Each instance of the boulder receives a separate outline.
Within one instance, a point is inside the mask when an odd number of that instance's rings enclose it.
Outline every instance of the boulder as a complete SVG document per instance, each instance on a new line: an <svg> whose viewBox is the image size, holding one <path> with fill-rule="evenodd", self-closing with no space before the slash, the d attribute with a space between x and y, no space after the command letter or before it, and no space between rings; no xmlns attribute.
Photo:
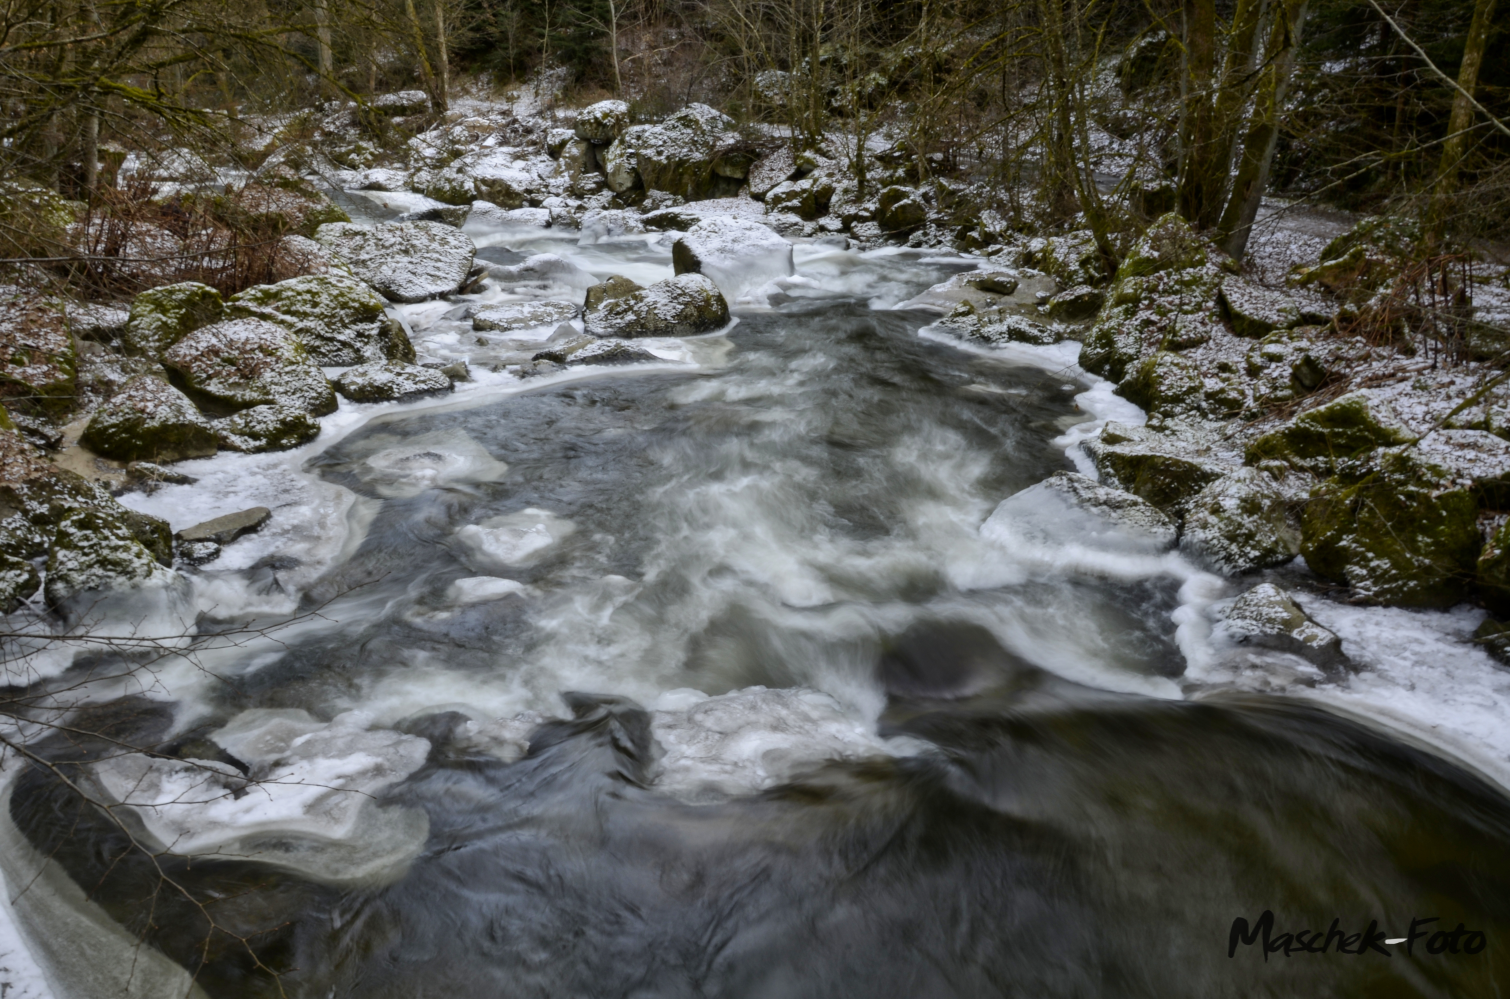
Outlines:
<svg viewBox="0 0 1510 1000"><path fill-rule="evenodd" d="M1275 650L1301 656L1325 671L1339 670L1349 663L1339 637L1314 621L1298 606L1287 592L1272 584L1265 583L1257 586L1240 596L1225 613L1215 633L1234 644Z"/></svg>
<svg viewBox="0 0 1510 1000"><path fill-rule="evenodd" d="M1503 664L1510 665L1510 623L1497 621L1487 618L1474 631L1474 641L1483 648L1489 655Z"/></svg>
<svg viewBox="0 0 1510 1000"><path fill-rule="evenodd" d="M779 185L793 178L796 172L795 160L790 147L783 145L766 153L755 160L747 174L747 183L751 196L757 199L763 199Z"/></svg>
<svg viewBox="0 0 1510 1000"><path fill-rule="evenodd" d="M221 319L224 307L222 297L215 288L195 282L185 282L146 290L135 297L131 305L130 314L122 341L128 351L151 358L157 359L187 333Z"/></svg>
<svg viewBox="0 0 1510 1000"><path fill-rule="evenodd" d="M264 404L247 408L215 422L214 427L218 443L222 449L244 452L260 452L289 449L313 440L320 432L320 422L302 407L274 404Z"/></svg>
<svg viewBox="0 0 1510 1000"><path fill-rule="evenodd" d="M1478 507L1470 490L1456 485L1450 472L1403 451L1379 452L1315 487L1301 513L1302 540L1301 551L1313 572L1350 586L1358 598L1367 602L1417 607L1447 607L1462 599L1473 579L1483 542L1477 525Z"/></svg>
<svg viewBox="0 0 1510 1000"><path fill-rule="evenodd" d="M675 274L701 274L711 279L725 296L733 298L751 288L794 273L792 245L760 223L743 218L714 216L700 221L674 242L671 250Z"/></svg>
<svg viewBox="0 0 1510 1000"><path fill-rule="evenodd" d="M906 187L893 186L883 189L878 196L876 214L876 220L887 232L898 232L910 229L922 224L926 219L927 211L918 192Z"/></svg>
<svg viewBox="0 0 1510 1000"><path fill-rule="evenodd" d="M1154 221L1132 245L1114 276L1117 281L1169 270L1187 270L1203 268L1221 253L1202 237L1175 212L1169 212Z"/></svg>
<svg viewBox="0 0 1510 1000"><path fill-rule="evenodd" d="M453 227L433 222L384 223L369 227L338 223L321 226L314 236L358 278L364 281L390 300L401 302L419 302L453 293L466 283L472 268L475 246L471 238Z"/></svg>
<svg viewBox="0 0 1510 1000"><path fill-rule="evenodd" d="M69 618L87 610L95 596L107 591L127 589L151 583L164 584L175 578L136 537L128 525L97 509L71 509L59 519L49 549L44 592L50 607L68 610Z"/></svg>
<svg viewBox="0 0 1510 1000"><path fill-rule="evenodd" d="M423 192L426 196L450 205L465 206L476 200L484 200L508 209L522 208L546 189L545 181L523 161L517 160L512 151L493 147L483 147L465 153L428 177Z"/></svg>
<svg viewBox="0 0 1510 1000"><path fill-rule="evenodd" d="M788 180L777 185L767 192L764 198L768 212L789 212L809 221L821 214L815 198L814 185L806 180Z"/></svg>
<svg viewBox="0 0 1510 1000"><path fill-rule="evenodd" d="M1266 288L1241 276L1227 276L1222 282L1219 298L1220 306L1234 333L1241 337L1259 338L1276 330L1290 328L1301 324L1302 317L1299 305L1291 296L1281 291Z"/></svg>
<svg viewBox="0 0 1510 1000"><path fill-rule="evenodd" d="M1290 513L1285 495L1267 476L1257 470L1244 468L1212 482L1186 503L1180 545L1187 555L1223 574L1245 573L1283 564L1293 559L1300 551L1300 532Z"/></svg>
<svg viewBox="0 0 1510 1000"><path fill-rule="evenodd" d="M232 297L226 304L227 318L253 317L272 322L289 332L304 349L309 360L320 366L343 366L384 359L413 361L415 354L401 323L387 315L385 302L367 284L342 274L300 276L273 284L256 286Z"/></svg>
<svg viewBox="0 0 1510 1000"><path fill-rule="evenodd" d="M1199 369L1193 362L1174 352L1161 350L1145 359L1129 372L1115 391L1152 415L1172 416L1194 411L1201 411L1205 384Z"/></svg>
<svg viewBox="0 0 1510 1000"><path fill-rule="evenodd" d="M305 351L284 328L257 317L222 321L191 332L165 353L163 363L175 374L185 392L205 410L227 412L271 404L297 408L316 416L333 412L338 405L334 394L322 371L310 363Z"/></svg>
<svg viewBox="0 0 1510 1000"><path fill-rule="evenodd" d="M604 100L589 106L578 113L574 123L574 134L580 139L600 145L608 144L620 137L629 126L630 116L628 104L621 100Z"/></svg>
<svg viewBox="0 0 1510 1000"><path fill-rule="evenodd" d="M557 300L543 300L505 303L480 307L472 315L473 330L484 331L505 331L537 328L547 326L554 327L577 318L582 310L574 304Z"/></svg>
<svg viewBox="0 0 1510 1000"><path fill-rule="evenodd" d="M373 110L385 116L397 117L427 113L431 107L427 94L422 90L405 90L376 96L370 100L368 106Z"/></svg>
<svg viewBox="0 0 1510 1000"><path fill-rule="evenodd" d="M642 290L606 300L597 308L585 313L586 331L598 337L689 336L718 329L728 323L728 307L724 296L710 279L700 274L681 274L658 282Z"/></svg>
<svg viewBox="0 0 1510 1000"><path fill-rule="evenodd" d="M29 294L0 291L0 395L17 415L28 414L51 419L61 419L75 406L77 398L78 353L68 329L65 311L58 303Z"/></svg>
<svg viewBox="0 0 1510 1000"><path fill-rule="evenodd" d="M586 290L584 310L591 311L599 308L607 301L624 297L637 292L643 291L643 287L629 279L619 275L612 275L603 282L593 285Z"/></svg>
<svg viewBox="0 0 1510 1000"><path fill-rule="evenodd" d="M1348 302L1359 303L1365 301L1377 290L1393 282L1415 257L1423 235L1416 220L1398 216L1365 217L1345 234L1334 239L1323 248L1317 265L1298 267L1289 278L1295 285L1320 287Z"/></svg>
<svg viewBox="0 0 1510 1000"><path fill-rule="evenodd" d="M1250 466L1266 460L1278 460L1318 475L1330 475L1340 460L1358 457L1376 448L1400 445L1415 440L1415 434L1400 420L1388 403L1369 390L1358 390L1302 413L1281 428L1257 438L1246 447L1245 459Z"/></svg>
<svg viewBox="0 0 1510 1000"><path fill-rule="evenodd" d="M703 220L707 216L695 208L685 207L667 207L645 213L641 218L641 222L647 231L655 232L674 231L685 232Z"/></svg>
<svg viewBox="0 0 1510 1000"><path fill-rule="evenodd" d="M715 169L726 152L741 146L732 120L706 105L691 104L657 125L630 126L608 149L603 160L609 188L621 193L639 184L650 190L662 190L693 200L737 193L738 179L727 176L730 170Z"/></svg>
<svg viewBox="0 0 1510 1000"><path fill-rule="evenodd" d="M1334 366L1334 351L1323 346L1314 327L1302 327L1291 330L1277 330L1265 336L1248 352L1245 362L1246 373L1256 380L1253 391L1254 400L1261 405L1276 405L1292 401L1319 387Z"/></svg>
<svg viewBox="0 0 1510 1000"><path fill-rule="evenodd" d="M181 392L159 378L145 375L133 378L117 393L95 411L81 436L81 443L97 454L121 461L175 462L183 459L213 455L217 449L214 433L190 400Z"/></svg>
<svg viewBox="0 0 1510 1000"><path fill-rule="evenodd" d="M1493 614L1502 618L1510 614L1510 520L1497 528L1486 543L1476 565L1476 581L1480 596L1484 604ZM1507 636L1506 645L1510 647L1510 636Z"/></svg>
<svg viewBox="0 0 1510 1000"><path fill-rule="evenodd" d="M1087 370L1114 381L1121 381L1130 367L1147 355L1160 350L1184 350L1203 344L1222 329L1216 301L1223 272L1208 263L1191 269L1160 269L1147 274L1123 276L1114 281L1106 303L1084 339L1079 363Z"/></svg>
<svg viewBox="0 0 1510 1000"><path fill-rule="evenodd" d="M1165 440L1160 435L1143 435L1134 439L1109 443L1103 431L1103 439L1087 441L1082 445L1105 481L1129 492L1164 510L1177 509L1212 483L1231 472L1231 467L1193 455L1193 449L1178 439Z"/></svg>
<svg viewBox="0 0 1510 1000"><path fill-rule="evenodd" d="M578 140L573 129L563 128L552 128L547 130L545 144L546 154L553 159L559 158L569 143Z"/></svg>
<svg viewBox="0 0 1510 1000"><path fill-rule="evenodd" d="M403 213L395 218L395 222L437 222L457 228L463 227L469 218L471 211L471 205L439 205Z"/></svg>
<svg viewBox="0 0 1510 1000"><path fill-rule="evenodd" d="M46 539L25 519L16 514L0 519L0 615L7 615L36 593L41 584L41 578L31 557L39 552L45 551Z"/></svg>
<svg viewBox="0 0 1510 1000"><path fill-rule="evenodd" d="M1105 296L1103 292L1089 285L1081 284L1065 290L1051 297L1045 307L1048 317L1052 320L1062 322L1079 322L1093 318L1105 302Z"/></svg>
<svg viewBox="0 0 1510 1000"><path fill-rule="evenodd" d="M1099 484L1087 476L1062 471L1002 501L980 529L983 537L1011 547L1021 541L1051 545L1074 544L1115 551L1160 552L1174 547L1178 533L1175 523L1159 509L1133 494Z"/></svg>
<svg viewBox="0 0 1510 1000"><path fill-rule="evenodd" d="M357 403L396 401L405 401L424 396L451 392L454 387L451 379L441 371L414 365L391 362L376 362L353 367L336 378L335 387L346 398Z"/></svg>
<svg viewBox="0 0 1510 1000"><path fill-rule="evenodd" d="M605 340L590 344L573 353L570 357L570 364L580 364L609 366L645 363L657 363L664 360L643 349L620 341Z"/></svg>
<svg viewBox="0 0 1510 1000"><path fill-rule="evenodd" d="M527 286L528 291L547 292L564 288L584 290L597 283L591 274L570 261L556 254L544 253L531 256L519 264L491 267L487 276L497 284L512 286L514 291L527 290L517 286Z"/></svg>
<svg viewBox="0 0 1510 1000"><path fill-rule="evenodd" d="M1067 286L1088 285L1095 287L1105 284L1106 276L1100 253L1090 230L1078 230L1060 235L1032 240L1022 255L1021 263L1051 275Z"/></svg>

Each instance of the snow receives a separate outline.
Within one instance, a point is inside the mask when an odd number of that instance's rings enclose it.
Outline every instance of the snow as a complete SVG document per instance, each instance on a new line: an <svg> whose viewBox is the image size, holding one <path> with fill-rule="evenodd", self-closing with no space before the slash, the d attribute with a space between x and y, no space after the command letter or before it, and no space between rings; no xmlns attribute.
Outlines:
<svg viewBox="0 0 1510 1000"><path fill-rule="evenodd" d="M676 240L672 256L713 281L732 303L750 289L794 273L792 245L765 226L745 218L715 216L702 219Z"/></svg>
<svg viewBox="0 0 1510 1000"><path fill-rule="evenodd" d="M466 550L470 560L482 568L502 568L532 564L542 552L572 533L575 525L542 509L530 507L514 514L498 516L475 525L467 525L456 531L456 538Z"/></svg>

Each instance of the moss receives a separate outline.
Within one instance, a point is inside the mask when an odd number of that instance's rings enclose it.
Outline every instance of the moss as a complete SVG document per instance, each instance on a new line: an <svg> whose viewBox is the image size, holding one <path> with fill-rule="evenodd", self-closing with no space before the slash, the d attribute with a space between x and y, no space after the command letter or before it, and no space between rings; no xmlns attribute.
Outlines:
<svg viewBox="0 0 1510 1000"><path fill-rule="evenodd" d="M1225 467L1174 452L1175 448L1160 442L1138 441L1115 445L1088 442L1086 448L1099 472L1106 480L1162 509L1178 508L1228 471Z"/></svg>
<svg viewBox="0 0 1510 1000"><path fill-rule="evenodd" d="M15 412L62 420L76 403L78 361L73 339L68 332L65 313L58 301L21 294L0 299L0 395Z"/></svg>
<svg viewBox="0 0 1510 1000"><path fill-rule="evenodd" d="M1510 520L1496 530L1484 547L1476 566L1476 579L1481 599L1491 612L1502 618L1510 614Z"/></svg>
<svg viewBox="0 0 1510 1000"><path fill-rule="evenodd" d="M1197 409L1202 398L1204 383L1199 370L1193 362L1173 352L1160 351L1143 360L1122 382L1116 392L1152 414L1173 415Z"/></svg>
<svg viewBox="0 0 1510 1000"><path fill-rule="evenodd" d="M85 591L111 589L151 578L160 569L154 555L137 540L128 525L97 509L75 509L66 513L59 521L50 546L45 593L49 604L56 607Z"/></svg>
<svg viewBox="0 0 1510 1000"><path fill-rule="evenodd" d="M224 449L245 452L259 452L287 449L301 445L315 438L320 432L320 423L306 411L297 407L268 404L248 408L215 423L214 427L219 445Z"/></svg>
<svg viewBox="0 0 1510 1000"><path fill-rule="evenodd" d="M1301 414L1284 427L1254 440L1246 449L1245 460L1250 466L1266 460L1279 460L1301 469L1321 475L1330 475L1341 461L1358 457L1375 449L1409 443L1415 437L1387 407L1364 391L1351 393Z"/></svg>
<svg viewBox="0 0 1510 1000"><path fill-rule="evenodd" d="M254 317L271 322L290 332L314 363L325 366L346 366L384 359L412 360L415 354L402 325L386 316L386 302L365 283L342 274L305 275L273 284L256 286L230 298L224 307L227 318Z"/></svg>
<svg viewBox="0 0 1510 1000"><path fill-rule="evenodd" d="M1181 546L1184 551L1223 573L1244 573L1282 564L1291 560L1299 552L1300 534L1290 515L1285 497L1269 478L1256 470L1241 469L1210 484L1188 502L1184 517Z"/></svg>
<svg viewBox="0 0 1510 1000"><path fill-rule="evenodd" d="M309 361L306 351L281 327L257 318L230 319L192 332L164 354L163 360L187 395L205 408L227 412L270 404L299 407L316 416L333 412L338 406L333 390L322 372Z"/></svg>
<svg viewBox="0 0 1510 1000"><path fill-rule="evenodd" d="M18 605L36 592L41 582L31 558L45 548L45 539L28 521L16 514L0 520L0 614L10 614Z"/></svg>
<svg viewBox="0 0 1510 1000"><path fill-rule="evenodd" d="M187 458L209 456L217 451L214 434L187 397L163 381L151 376L138 376L127 383L123 389L99 408L91 418L81 438L82 443L97 454L122 461L172 462Z"/></svg>
<svg viewBox="0 0 1510 1000"><path fill-rule="evenodd" d="M1116 282L1165 270L1179 270L1204 267L1209 261L1211 253L1206 242L1175 212L1169 212L1154 221L1131 247L1115 274Z"/></svg>
<svg viewBox="0 0 1510 1000"><path fill-rule="evenodd" d="M139 294L133 302L123 341L128 350L134 353L156 359L191 331L220 320L225 307L219 291L198 282L185 282L152 289Z"/></svg>
<svg viewBox="0 0 1510 1000"><path fill-rule="evenodd" d="M1302 554L1314 572L1352 587L1356 596L1368 602L1417 607L1448 607L1464 598L1474 577L1483 541L1477 525L1478 508L1470 490L1453 487L1451 473L1404 452L1389 452L1359 466L1352 474L1335 476L1314 488L1302 511Z"/></svg>

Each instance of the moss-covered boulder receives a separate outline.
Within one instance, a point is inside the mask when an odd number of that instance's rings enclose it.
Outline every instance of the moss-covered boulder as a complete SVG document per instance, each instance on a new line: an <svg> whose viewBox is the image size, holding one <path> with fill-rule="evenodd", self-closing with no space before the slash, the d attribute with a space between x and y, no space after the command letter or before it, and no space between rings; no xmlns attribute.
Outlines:
<svg viewBox="0 0 1510 1000"><path fill-rule="evenodd" d="M133 300L125 332L122 339L127 350L146 357L157 359L189 332L220 320L224 311L224 300L215 288L196 282L185 282L151 289L141 293Z"/></svg>
<svg viewBox="0 0 1510 1000"><path fill-rule="evenodd" d="M149 375L135 377L119 392L98 408L91 418L81 438L82 443L97 454L121 461L175 462L182 459L212 455L217 449L214 434L208 423L184 394L162 380Z"/></svg>
<svg viewBox="0 0 1510 1000"><path fill-rule="evenodd" d="M789 212L809 220L817 218L822 212L816 197L815 186L811 180L805 178L798 180L791 180L780 183L767 192L765 199L767 210L771 212ZM832 193L831 183L828 190Z"/></svg>
<svg viewBox="0 0 1510 1000"><path fill-rule="evenodd" d="M1094 323L1085 336L1079 362L1085 369L1114 381L1122 381L1130 367L1153 352L1190 349L1204 343L1222 329L1217 300L1223 272L1209 263L1185 269L1164 268L1144 275L1119 275Z"/></svg>
<svg viewBox="0 0 1510 1000"><path fill-rule="evenodd" d="M88 604L78 599L96 593L124 589L150 582L160 582L173 576L136 537L128 525L98 509L83 508L70 510L59 519L49 549L44 593L50 605L57 608L70 604Z"/></svg>
<svg viewBox="0 0 1510 1000"><path fill-rule="evenodd" d="M545 327L555 328L576 318L581 313L582 309L573 303L557 300L527 300L479 307L472 315L473 330L484 331L508 331L534 329ZM639 286L635 285L631 290L638 290ZM628 279L609 279L624 281Z"/></svg>
<svg viewBox="0 0 1510 1000"><path fill-rule="evenodd" d="M575 135L580 139L599 145L611 143L630 126L629 104L621 100L604 100L591 105L579 112L573 124Z"/></svg>
<svg viewBox="0 0 1510 1000"><path fill-rule="evenodd" d="M729 314L726 300L713 281L703 275L686 273L657 282L642 290L603 301L599 307L584 314L586 332L599 337L689 336L717 329L727 324Z"/></svg>
<svg viewBox="0 0 1510 1000"><path fill-rule="evenodd" d="M1269 477L1253 469L1239 469L1205 487L1186 503L1180 548L1189 556L1223 574L1245 573L1286 563L1300 552L1300 532L1285 496Z"/></svg>
<svg viewBox="0 0 1510 1000"><path fill-rule="evenodd" d="M1230 467L1201 457L1179 439L1164 440L1160 435L1141 435L1128 441L1104 437L1084 443L1084 447L1105 482L1133 494L1164 510L1176 510L1210 484L1232 471Z"/></svg>
<svg viewBox="0 0 1510 1000"><path fill-rule="evenodd" d="M1404 444L1415 440L1416 435L1399 418L1390 406L1368 390L1358 390L1304 412L1279 429L1259 437L1248 445L1244 459L1252 465L1269 460L1283 461L1294 467L1320 475L1330 475L1341 461L1358 457L1375 449Z"/></svg>
<svg viewBox="0 0 1510 1000"><path fill-rule="evenodd" d="M26 294L6 294L0 291L0 398L18 414L30 414L55 419L62 419L76 404L78 359L63 309L58 303Z"/></svg>
<svg viewBox="0 0 1510 1000"><path fill-rule="evenodd" d="M1081 284L1067 289L1052 296L1045 307L1047 315L1051 320L1070 323L1079 322L1093 318L1105 303L1105 295L1100 289Z"/></svg>
<svg viewBox="0 0 1510 1000"><path fill-rule="evenodd" d="M401 323L386 314L386 303L366 283L341 274L305 275L273 284L256 286L233 296L225 305L226 318L254 317L274 323L289 332L299 343L312 363L323 366L344 366L383 360L413 361L415 354Z"/></svg>
<svg viewBox="0 0 1510 1000"><path fill-rule="evenodd" d="M1065 234L1036 239L1029 243L1021 257L1021 263L1053 276L1064 286L1089 285L1095 287L1106 284L1107 276L1105 265L1092 233L1088 230L1077 230Z"/></svg>
<svg viewBox="0 0 1510 1000"><path fill-rule="evenodd" d="M1265 336L1246 354L1245 365L1246 373L1255 380L1253 395L1255 402L1262 406L1280 405L1297 399L1319 387L1334 366L1334 352L1325 348L1316 327L1302 327L1291 330L1277 330Z"/></svg>
<svg viewBox="0 0 1510 1000"><path fill-rule="evenodd" d="M1193 362L1174 352L1160 351L1143 360L1128 373L1116 391L1121 395L1151 414L1175 415L1200 409L1204 390L1204 382L1200 370Z"/></svg>
<svg viewBox="0 0 1510 1000"><path fill-rule="evenodd" d="M303 347L283 328L260 318L240 318L215 323L188 334L164 354L162 363L172 371L183 390L205 410L224 413L270 404L297 408L316 416L333 412L338 404L330 384L319 368L312 365Z"/></svg>
<svg viewBox="0 0 1510 1000"><path fill-rule="evenodd" d="M1457 485L1450 471L1423 461L1407 451L1380 452L1367 461L1355 463L1348 474L1336 476L1316 486L1301 511L1302 553L1311 569L1323 576L1349 585L1357 597L1367 602L1416 607L1446 607L1466 597L1474 580L1483 542L1477 525L1478 507L1470 490Z"/></svg>
<svg viewBox="0 0 1510 1000"><path fill-rule="evenodd" d="M454 387L451 379L441 371L409 364L390 362L378 362L356 366L341 374L334 384L342 396L354 402L364 403L369 402L404 401L430 395L449 393Z"/></svg>
<svg viewBox="0 0 1510 1000"><path fill-rule="evenodd" d="M604 281L588 288L585 293L584 310L589 311L596 310L609 300L621 298L644 290L642 286L624 276L612 275Z"/></svg>
<svg viewBox="0 0 1510 1000"><path fill-rule="evenodd" d="M304 444L318 436L320 429L319 421L302 407L276 404L264 404L247 408L215 422L213 426L219 446L227 450L246 452L259 452L284 450Z"/></svg>
<svg viewBox="0 0 1510 1000"><path fill-rule="evenodd" d="M920 225L927 219L927 209L919 192L907 187L894 185L885 188L878 194L875 218L884 230L891 232L904 232ZM771 205L771 195L767 195L767 204Z"/></svg>
<svg viewBox="0 0 1510 1000"><path fill-rule="evenodd" d="M1219 253L1175 212L1169 212L1153 222L1133 244L1120 264L1114 277L1119 282L1125 279L1153 274L1161 271L1201 269L1207 266Z"/></svg>
<svg viewBox="0 0 1510 1000"><path fill-rule="evenodd" d="M1510 520L1498 527L1485 545L1476 566L1476 581L1481 599L1487 608L1498 617L1510 616Z"/></svg>
<svg viewBox="0 0 1510 1000"><path fill-rule="evenodd" d="M1350 302L1362 302L1380 288L1394 281L1404 267L1416 257L1422 236L1419 224L1415 220L1400 216L1375 216L1362 219L1348 232L1332 240L1322 251L1317 265L1298 267L1289 278L1296 285L1319 287Z"/></svg>

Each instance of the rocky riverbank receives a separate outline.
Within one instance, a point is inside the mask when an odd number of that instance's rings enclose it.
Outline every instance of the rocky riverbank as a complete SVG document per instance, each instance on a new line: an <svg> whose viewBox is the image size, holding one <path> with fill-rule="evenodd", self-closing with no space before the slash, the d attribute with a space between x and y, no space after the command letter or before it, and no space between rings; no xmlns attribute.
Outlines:
<svg viewBox="0 0 1510 1000"><path fill-rule="evenodd" d="M1401 276L1419 265L1419 234L1399 219L1365 219L1311 249L1257 245L1246 271L1171 214L1150 221L1109 275L1090 231L1016 234L947 178L918 184L898 148L878 139L860 152L840 138L797 154L783 135L742 128L714 109L694 104L657 122L632 123L625 103L607 100L578 111L531 117L476 101L396 148L377 143L370 123L347 108L317 114L314 139L269 150L257 171L231 179L240 196L282 190L257 204L282 218L281 278L228 295L162 268L161 283L124 302L76 302L14 290L5 298L7 408L0 421L5 470L0 527L0 605L75 619L111 590L177 587L177 573L215 558L214 541L175 539L164 523L122 507L110 494L174 479L173 462L228 451L255 452L296 447L320 434L321 418L343 405L401 401L450 392L480 364L519 380L574 367L659 360L635 340L696 335L726 326L731 303L758 309L773 283L793 275L793 244L876 250L897 245L957 254L975 266L906 304L945 314L933 329L985 345L1079 343L1078 365L1146 413L1146 423L1109 422L1081 445L1108 498L1087 489L1065 493L1090 510L1143 505L1164 528L1158 543L1223 576L1249 574L1297 560L1353 602L1441 608L1469 600L1510 616L1510 408L1499 382L1510 343L1510 293L1487 266L1461 268L1450 335L1410 297ZM478 258L477 227L545 228L574 235L579 246L637 237L670 246L675 276L642 286L625 275L600 281L554 253L503 265ZM418 353L397 305L465 299L491 284L518 293L503 303L465 307L479 344L528 332L542 343L525 351ZM225 175L190 157L154 175L167 192L224 182ZM381 103L390 125L424 104L420 94ZM354 225L331 198L387 216L373 225ZM1480 637L1498 654L1502 627L1489 620ZM137 234L161 244L182 236Z"/></svg>

